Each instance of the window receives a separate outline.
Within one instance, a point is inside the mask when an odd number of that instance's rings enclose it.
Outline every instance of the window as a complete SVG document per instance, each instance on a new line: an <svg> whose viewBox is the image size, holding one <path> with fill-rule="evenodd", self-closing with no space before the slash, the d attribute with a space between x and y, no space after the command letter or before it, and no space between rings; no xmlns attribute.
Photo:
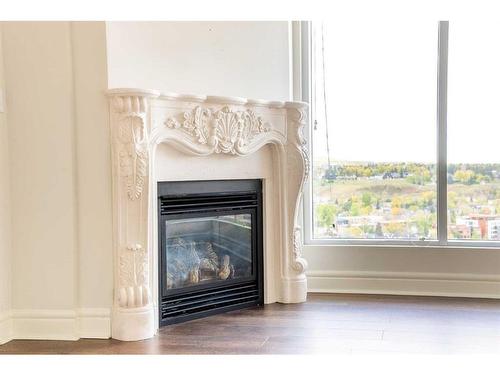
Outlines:
<svg viewBox="0 0 500 375"><path fill-rule="evenodd" d="M500 152L498 147L500 140L500 49L498 45L500 34L500 23L466 22L453 22L450 34L449 51L448 128L448 239L472 241L473 240L494 241L500 240Z"/></svg>
<svg viewBox="0 0 500 375"><path fill-rule="evenodd" d="M500 25L454 25L448 42L448 22L432 22L413 20L381 21L375 18L361 24L341 19L321 24L313 23L310 32L312 126L311 135L312 171L310 189L308 237L313 240L330 240L360 242L382 241L445 244L451 241L492 242L500 239L500 155L495 146L500 136L500 70L500 50L494 42L500 35ZM448 78L448 59L451 65Z"/></svg>

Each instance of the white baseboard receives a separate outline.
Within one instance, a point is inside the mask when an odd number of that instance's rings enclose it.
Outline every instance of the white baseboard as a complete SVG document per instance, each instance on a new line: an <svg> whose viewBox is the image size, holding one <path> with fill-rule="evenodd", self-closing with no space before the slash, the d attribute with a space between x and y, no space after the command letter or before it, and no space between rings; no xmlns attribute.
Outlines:
<svg viewBox="0 0 500 375"><path fill-rule="evenodd" d="M111 332L110 309L102 308L87 308L78 310L78 315L79 337L82 338L92 338L107 339L111 337Z"/></svg>
<svg viewBox="0 0 500 375"><path fill-rule="evenodd" d="M12 327L12 322L10 314L10 312L5 312L7 313L0 313L0 345L10 341L10 339L11 341L13 336Z"/></svg>
<svg viewBox="0 0 500 375"><path fill-rule="evenodd" d="M457 297L488 298L500 299L500 275L485 275L450 273L394 272L338 271L324 271L314 270L307 273L309 292L336 293L385 294L394 295L411 295Z"/></svg>
<svg viewBox="0 0 500 375"><path fill-rule="evenodd" d="M28 339L65 340L73 341L78 339L77 326L77 316L74 310L12 310L11 317L13 324L13 335L15 339Z"/></svg>
<svg viewBox="0 0 500 375"><path fill-rule="evenodd" d="M95 338L106 339L110 337L110 310L103 308L70 310L13 310L8 314L0 315L0 345L14 339L53 340L66 340L73 341L83 338Z"/></svg>

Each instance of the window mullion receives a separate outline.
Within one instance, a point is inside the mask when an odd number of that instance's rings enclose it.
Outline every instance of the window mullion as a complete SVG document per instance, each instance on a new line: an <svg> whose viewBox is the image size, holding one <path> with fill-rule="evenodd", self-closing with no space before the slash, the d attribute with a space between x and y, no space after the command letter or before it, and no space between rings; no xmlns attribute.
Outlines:
<svg viewBox="0 0 500 375"><path fill-rule="evenodd" d="M447 148L447 92L448 70L448 39L449 21L440 21L438 35L438 57L437 92L437 188L437 235L439 243L443 245L447 244Z"/></svg>

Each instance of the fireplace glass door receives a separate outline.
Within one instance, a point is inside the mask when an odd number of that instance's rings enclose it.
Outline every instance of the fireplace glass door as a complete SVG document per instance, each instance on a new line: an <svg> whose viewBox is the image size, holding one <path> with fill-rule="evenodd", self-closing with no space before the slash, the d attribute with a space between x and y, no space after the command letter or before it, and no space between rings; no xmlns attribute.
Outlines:
<svg viewBox="0 0 500 375"><path fill-rule="evenodd" d="M255 262L252 249L255 244L252 243L253 218L252 212L240 212L236 214L230 212L200 217L200 214L194 217L168 218L165 222L165 230L166 238L165 243L166 275L165 292L170 295L183 288L195 288L217 283L241 281L252 279L255 275Z"/></svg>

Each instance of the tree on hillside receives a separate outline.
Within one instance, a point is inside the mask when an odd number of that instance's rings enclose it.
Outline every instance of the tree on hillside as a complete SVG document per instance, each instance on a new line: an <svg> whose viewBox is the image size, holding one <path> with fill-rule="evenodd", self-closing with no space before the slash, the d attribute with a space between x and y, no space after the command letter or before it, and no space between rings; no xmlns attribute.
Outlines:
<svg viewBox="0 0 500 375"><path fill-rule="evenodd" d="M323 227L330 228L332 224L334 224L335 217L337 213L337 208L334 206L330 204L321 204L317 206L316 207L315 212L316 220L321 227Z"/></svg>
<svg viewBox="0 0 500 375"><path fill-rule="evenodd" d="M398 236L402 235L405 227L404 225L405 224L392 222L385 225L385 229L386 231L394 236Z"/></svg>
<svg viewBox="0 0 500 375"><path fill-rule="evenodd" d="M350 215L353 216L359 216L361 213L361 208L359 203L357 202L353 202L350 209Z"/></svg>
<svg viewBox="0 0 500 375"><path fill-rule="evenodd" d="M358 227L351 227L347 229L348 237L353 238L364 238L365 236L363 231L362 228Z"/></svg>
<svg viewBox="0 0 500 375"><path fill-rule="evenodd" d="M362 195L362 202L363 206L368 207L366 206L371 206L372 202L372 194L368 192L364 192Z"/></svg>
<svg viewBox="0 0 500 375"><path fill-rule="evenodd" d="M398 196L394 196L391 203L391 211L392 215L396 216L400 214L401 212L402 199Z"/></svg>
<svg viewBox="0 0 500 375"><path fill-rule="evenodd" d="M476 175L474 171L470 170L458 170L454 173L453 177L455 181L468 185L470 185L476 183Z"/></svg>
<svg viewBox="0 0 500 375"><path fill-rule="evenodd" d="M428 237L433 224L433 217L430 215L421 214L416 217L415 222L418 229L418 234L419 236Z"/></svg>
<svg viewBox="0 0 500 375"><path fill-rule="evenodd" d="M423 166L414 169L413 174L407 177L407 181L413 184L422 185L423 185L430 182L431 180L431 173L427 167Z"/></svg>

